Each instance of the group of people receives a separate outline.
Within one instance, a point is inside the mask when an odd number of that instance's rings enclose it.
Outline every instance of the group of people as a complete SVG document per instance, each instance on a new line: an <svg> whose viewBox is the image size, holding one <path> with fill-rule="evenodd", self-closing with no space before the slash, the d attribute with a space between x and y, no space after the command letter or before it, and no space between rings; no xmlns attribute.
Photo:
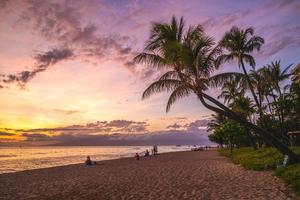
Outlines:
<svg viewBox="0 0 300 200"><path fill-rule="evenodd" d="M151 150L152 155L157 155L158 154L158 150L156 145L155 144ZM148 149L147 148L144 154L144 157L149 157L150 155L150 153ZM140 158L140 157L139 153L137 153L136 152L135 157L138 161Z"/></svg>
<svg viewBox="0 0 300 200"><path fill-rule="evenodd" d="M85 162L86 165L97 165L98 163L94 161L91 160L90 156L87 156L87 158ZM158 153L158 149L156 145L155 144L151 150L152 154L153 155L157 155ZM144 157L149 157L150 155L150 153L148 149L147 148L144 154ZM140 158L140 157L139 153L137 153L136 152L135 157L138 161Z"/></svg>

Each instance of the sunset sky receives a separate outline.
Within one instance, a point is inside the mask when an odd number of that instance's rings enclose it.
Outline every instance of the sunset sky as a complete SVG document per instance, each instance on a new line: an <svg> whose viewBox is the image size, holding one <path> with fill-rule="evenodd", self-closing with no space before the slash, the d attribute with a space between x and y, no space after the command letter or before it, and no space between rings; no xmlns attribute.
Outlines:
<svg viewBox="0 0 300 200"><path fill-rule="evenodd" d="M53 137L106 134L143 134L169 134L171 130L176 130L178 134L191 133L205 134L205 126L212 113L204 108L196 98L192 96L175 104L169 113L164 113L168 94L158 94L149 99L142 101L141 94L148 84L156 78L159 73L146 66L133 64L132 58L141 51L149 35L151 22L169 22L172 15L185 18L186 24L202 24L206 32L217 40L234 25L246 28L252 26L258 35L264 37L265 41L261 51L255 55L258 67L280 59L283 66L300 63L300 1L286 0L264 0L240 1L216 0L169 0L131 0L71 0L0 0L0 141L5 142L18 140L39 141L47 141ZM238 71L237 64L233 63L221 67L220 71ZM214 90L210 93L216 96L220 91Z"/></svg>

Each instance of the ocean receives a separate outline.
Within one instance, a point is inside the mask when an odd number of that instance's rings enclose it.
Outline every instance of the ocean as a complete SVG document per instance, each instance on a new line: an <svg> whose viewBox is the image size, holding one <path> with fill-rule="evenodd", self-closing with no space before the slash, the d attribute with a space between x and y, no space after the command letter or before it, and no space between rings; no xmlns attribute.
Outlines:
<svg viewBox="0 0 300 200"><path fill-rule="evenodd" d="M107 160L120 158L125 157L133 157L135 153L143 153L147 148L151 153L150 149L153 147L147 146L48 146L46 147L0 147L0 174L34 169L43 168L73 164L84 163L86 156L90 156L93 161ZM160 153L180 151L190 150L191 147L187 146L158 146L158 152Z"/></svg>

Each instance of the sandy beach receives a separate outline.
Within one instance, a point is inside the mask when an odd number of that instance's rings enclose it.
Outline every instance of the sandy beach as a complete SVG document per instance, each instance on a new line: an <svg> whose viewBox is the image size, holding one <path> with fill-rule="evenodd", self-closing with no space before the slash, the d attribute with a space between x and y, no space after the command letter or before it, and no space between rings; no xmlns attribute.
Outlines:
<svg viewBox="0 0 300 200"><path fill-rule="evenodd" d="M10 200L23 199L97 199L101 200L112 199L134 199L138 200L147 199L201 199L205 200L214 199L267 199L278 200L297 199L281 180L273 176L271 172L263 172L249 171L239 166L235 165L225 157L220 157L217 151L204 151L200 152L179 152L162 154L154 157L142 158L138 161L133 158L125 158L116 160L102 161L99 165L87 166L81 164L11 173L0 175L0 199Z"/></svg>

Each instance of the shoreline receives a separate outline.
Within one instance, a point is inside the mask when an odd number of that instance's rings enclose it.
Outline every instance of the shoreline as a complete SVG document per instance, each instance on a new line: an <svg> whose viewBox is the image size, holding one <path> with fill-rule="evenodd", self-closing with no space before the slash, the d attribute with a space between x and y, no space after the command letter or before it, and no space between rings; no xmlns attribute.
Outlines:
<svg viewBox="0 0 300 200"><path fill-rule="evenodd" d="M108 147L104 148L94 147L77 148L71 147L60 147L51 149L49 148L45 148L41 149L37 148L23 148L26 150L18 149L4 149L5 152L0 154L0 174L9 173L13 173L21 171L53 167L84 163L86 156L90 156L93 161L109 160L129 157L133 157L137 151L140 155L144 155L145 150L152 148L149 146L138 146L132 147L122 146L120 147ZM160 153L182 151L186 151L191 149L186 146L179 147L173 146L159 146Z"/></svg>
<svg viewBox="0 0 300 200"><path fill-rule="evenodd" d="M142 157L140 161L133 158L122 158L111 160L99 161L99 165L87 166L83 164L77 164L16 172L12 173L0 174L0 183L6 187L0 187L0 199L114 199L272 199L276 200L285 199L297 199L286 185L279 179L269 172L263 172L249 171L240 166L233 164L228 158L220 156L215 150L197 152L189 151L163 153L159 155L151 157Z"/></svg>
<svg viewBox="0 0 300 200"><path fill-rule="evenodd" d="M39 170L46 170L54 168L62 168L70 166L79 166L84 165L85 167L85 160L83 159L82 163L67 164L65 165L53 166L40 168L28 169L19 171L11 172L0 173L0 176L6 174L12 174L16 173L32 171ZM131 156L123 156L116 158L107 159L103 160L92 160L93 162L97 162L96 166L98 165L102 165L103 163L104 162L109 161L113 161L123 159L134 159L134 155L129 155ZM157 156L165 154L181 152L190 152L186 150L183 151L171 152L167 152L159 153L159 154L155 156ZM152 155L148 157L149 158L154 156ZM142 158L145 156L141 156Z"/></svg>

